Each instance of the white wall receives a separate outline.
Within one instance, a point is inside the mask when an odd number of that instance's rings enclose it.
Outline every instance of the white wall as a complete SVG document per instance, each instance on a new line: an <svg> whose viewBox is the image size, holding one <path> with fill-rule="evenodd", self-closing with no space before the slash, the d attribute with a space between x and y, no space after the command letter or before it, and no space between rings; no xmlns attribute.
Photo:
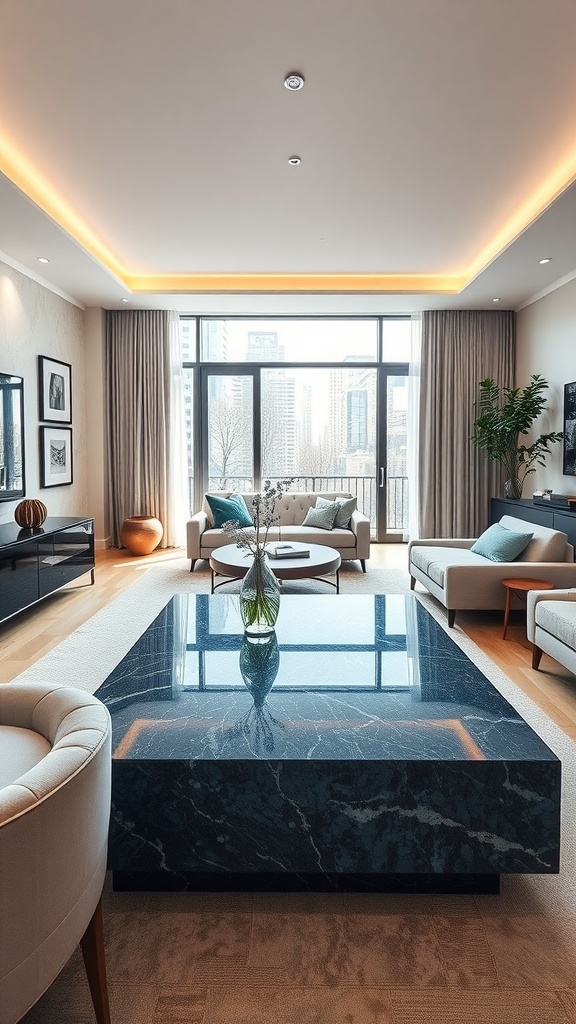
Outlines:
<svg viewBox="0 0 576 1024"><path fill-rule="evenodd" d="M24 377L25 425L25 475L26 497L39 497L47 506L49 515L91 515L87 492L86 411L84 343L84 312L37 283L0 262L0 371ZM38 384L38 355L48 356L72 364L73 481L71 485L40 489ZM0 523L12 522L17 501L0 502Z"/></svg>
<svg viewBox="0 0 576 1024"><path fill-rule="evenodd" d="M536 434L563 429L563 391L565 383L576 381L576 280L565 285L521 310L517 313L517 340L516 383L520 388L529 383L530 375L540 373L549 383L547 408L538 422ZM555 493L576 495L576 477L562 475L562 442L552 446L545 468L538 467L536 473L527 477L523 497L531 497L534 488L552 488Z"/></svg>

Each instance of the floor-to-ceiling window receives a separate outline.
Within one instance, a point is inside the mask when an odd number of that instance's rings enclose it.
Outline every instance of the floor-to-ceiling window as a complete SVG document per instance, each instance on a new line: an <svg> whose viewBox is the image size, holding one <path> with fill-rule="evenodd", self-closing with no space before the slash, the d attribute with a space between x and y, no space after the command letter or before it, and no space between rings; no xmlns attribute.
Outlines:
<svg viewBox="0 0 576 1024"><path fill-rule="evenodd" d="M181 318L186 389L186 419L191 509L197 508L206 489L257 490L265 479L294 478L294 489L321 491L348 491L357 496L358 507L370 517L375 540L397 539L407 525L408 499L406 468L406 401L411 319L398 317L329 318Z"/></svg>

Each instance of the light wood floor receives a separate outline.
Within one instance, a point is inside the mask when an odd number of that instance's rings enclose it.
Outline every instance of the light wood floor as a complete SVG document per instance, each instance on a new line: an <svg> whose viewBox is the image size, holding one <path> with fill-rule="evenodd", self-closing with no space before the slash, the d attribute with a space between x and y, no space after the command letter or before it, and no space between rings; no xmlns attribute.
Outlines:
<svg viewBox="0 0 576 1024"><path fill-rule="evenodd" d="M184 551L172 549L156 552L145 558L132 557L126 551L112 550L97 552L95 586L80 584L62 591L0 626L0 682L9 682L36 661L137 579L142 570L156 563L182 559ZM526 638L524 613L519 611L511 615L507 639L502 640L502 613L464 612L457 614L456 622L521 689L536 703L572 738L576 740L576 677L545 654L538 672L531 669L531 648ZM407 569L407 546L399 544L372 545L368 568Z"/></svg>

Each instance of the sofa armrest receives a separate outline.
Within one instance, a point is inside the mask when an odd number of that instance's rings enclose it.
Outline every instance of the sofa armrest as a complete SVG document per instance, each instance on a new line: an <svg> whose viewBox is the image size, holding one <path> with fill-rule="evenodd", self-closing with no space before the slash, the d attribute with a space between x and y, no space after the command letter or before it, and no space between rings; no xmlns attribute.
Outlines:
<svg viewBox="0 0 576 1024"><path fill-rule="evenodd" d="M186 535L187 537L187 556L189 559L196 560L200 558L200 553L201 537L207 527L207 514L203 511L198 511L187 523Z"/></svg>
<svg viewBox="0 0 576 1024"><path fill-rule="evenodd" d="M534 643L536 606L541 600L564 601L576 601L576 588L570 589L561 589L550 591L532 591L527 593L527 636L529 641Z"/></svg>
<svg viewBox="0 0 576 1024"><path fill-rule="evenodd" d="M359 559L365 559L370 557L370 521L368 517L358 510L354 510L350 522L350 528L356 537L356 557Z"/></svg>

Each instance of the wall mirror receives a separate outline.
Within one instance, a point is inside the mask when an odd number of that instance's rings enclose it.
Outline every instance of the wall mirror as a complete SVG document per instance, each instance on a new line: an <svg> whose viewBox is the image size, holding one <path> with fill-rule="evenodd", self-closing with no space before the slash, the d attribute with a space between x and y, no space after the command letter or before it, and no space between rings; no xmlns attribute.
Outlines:
<svg viewBox="0 0 576 1024"><path fill-rule="evenodd" d="M23 377L0 373L0 502L25 496L24 460L24 410Z"/></svg>

